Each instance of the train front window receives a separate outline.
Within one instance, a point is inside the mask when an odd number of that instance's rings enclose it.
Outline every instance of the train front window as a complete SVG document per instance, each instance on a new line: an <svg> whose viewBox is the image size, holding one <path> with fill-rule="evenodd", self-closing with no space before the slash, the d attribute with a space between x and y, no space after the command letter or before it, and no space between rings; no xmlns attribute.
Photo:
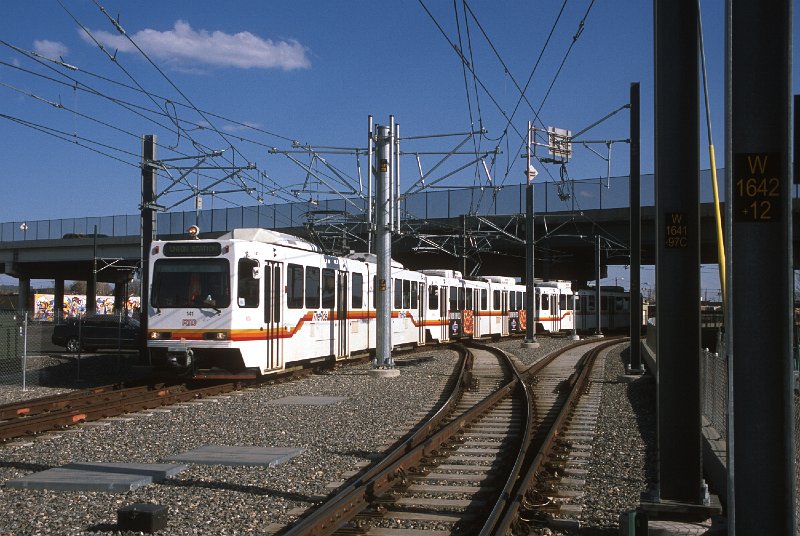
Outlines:
<svg viewBox="0 0 800 536"><path fill-rule="evenodd" d="M153 307L162 308L211 307L221 308L228 307L231 303L229 262L225 259L157 259L153 269L151 302Z"/></svg>

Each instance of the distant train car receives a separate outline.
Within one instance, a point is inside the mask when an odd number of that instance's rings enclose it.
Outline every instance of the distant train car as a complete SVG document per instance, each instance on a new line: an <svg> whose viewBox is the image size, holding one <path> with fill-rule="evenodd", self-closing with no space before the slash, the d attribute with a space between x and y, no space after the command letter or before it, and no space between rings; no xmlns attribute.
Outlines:
<svg viewBox="0 0 800 536"><path fill-rule="evenodd" d="M630 326L630 295L620 286L600 286L600 308L601 330L622 331ZM594 288L579 289L575 298L574 310L575 316L575 329L580 332L597 331L597 313L596 292Z"/></svg>

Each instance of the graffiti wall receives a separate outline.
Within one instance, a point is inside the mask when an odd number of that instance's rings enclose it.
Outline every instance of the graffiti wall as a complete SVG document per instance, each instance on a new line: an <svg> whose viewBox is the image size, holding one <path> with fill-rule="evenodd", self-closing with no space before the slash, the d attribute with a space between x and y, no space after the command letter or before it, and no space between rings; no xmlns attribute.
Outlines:
<svg viewBox="0 0 800 536"><path fill-rule="evenodd" d="M34 320L51 321L54 319L55 304L55 298L54 294L34 294ZM70 317L76 317L85 315L86 311L86 296L78 294L65 294L63 302L62 315L63 319ZM110 314L114 312L114 296L96 296L96 308L97 314ZM128 315L138 317L140 305L140 298L137 296L130 296L125 305L125 310Z"/></svg>

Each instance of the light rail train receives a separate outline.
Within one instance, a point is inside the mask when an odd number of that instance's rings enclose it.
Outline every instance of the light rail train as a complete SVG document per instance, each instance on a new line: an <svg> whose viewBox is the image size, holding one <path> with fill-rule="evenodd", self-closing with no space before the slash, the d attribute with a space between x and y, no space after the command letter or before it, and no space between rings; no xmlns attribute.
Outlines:
<svg viewBox="0 0 800 536"><path fill-rule="evenodd" d="M270 230L245 228L232 231L218 238L154 241L151 246L147 344L150 363L158 372L208 378L250 377L280 371L297 363L320 359L337 360L375 352L377 290L385 289L391 304L391 344L393 348L525 334L527 323L525 305L526 287L510 277L494 276L466 279L456 270L408 270L393 261L390 281L378 281L376 259L372 254L354 254L344 257L325 255L314 245L296 237ZM590 314L593 310L591 297L578 293L579 310L575 310L575 296L568 282L536 281L535 322L537 333L592 329ZM614 316L606 325L618 327L623 320ZM608 296L610 307L616 312L617 297Z"/></svg>

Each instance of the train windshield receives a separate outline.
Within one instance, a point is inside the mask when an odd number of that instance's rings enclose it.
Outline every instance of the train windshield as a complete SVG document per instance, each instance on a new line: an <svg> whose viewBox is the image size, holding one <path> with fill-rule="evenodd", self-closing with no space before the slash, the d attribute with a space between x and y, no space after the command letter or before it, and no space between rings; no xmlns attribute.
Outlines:
<svg viewBox="0 0 800 536"><path fill-rule="evenodd" d="M158 259L155 264L152 276L152 287L151 306L160 308L214 307L219 308L229 307L231 301L230 286L230 271L228 259Z"/></svg>

